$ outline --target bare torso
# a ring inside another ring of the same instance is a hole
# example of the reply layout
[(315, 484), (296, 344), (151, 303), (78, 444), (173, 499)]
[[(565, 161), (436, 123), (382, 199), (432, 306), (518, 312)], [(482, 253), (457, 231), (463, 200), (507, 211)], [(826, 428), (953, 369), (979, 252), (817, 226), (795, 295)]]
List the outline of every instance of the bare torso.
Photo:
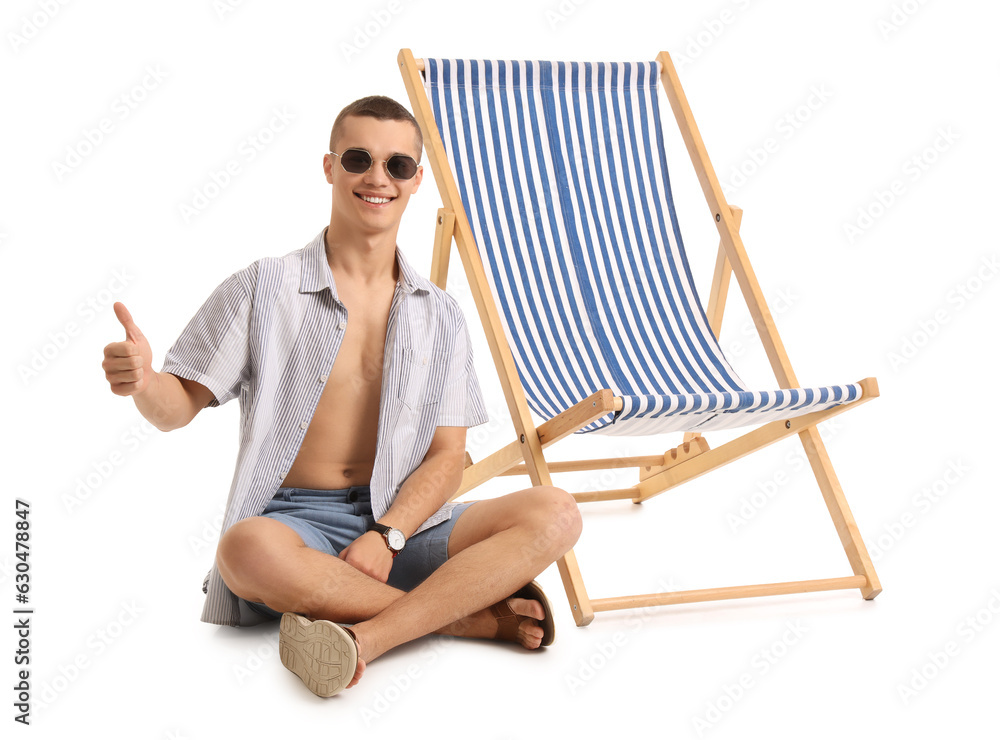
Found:
[(295, 461), (281, 486), (315, 489), (336, 489), (368, 484), (372, 476), (376, 447), (386, 330), (395, 282), (389, 279), (377, 288), (360, 288), (337, 279), (338, 296), (348, 310), (348, 325), (331, 372)]

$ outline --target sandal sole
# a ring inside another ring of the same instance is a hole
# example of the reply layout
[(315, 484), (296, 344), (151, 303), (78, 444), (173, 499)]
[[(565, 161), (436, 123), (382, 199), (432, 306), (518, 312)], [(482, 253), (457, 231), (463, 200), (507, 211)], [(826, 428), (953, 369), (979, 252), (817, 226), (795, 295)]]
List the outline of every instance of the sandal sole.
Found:
[(298, 614), (286, 613), (281, 618), (279, 630), (279, 654), (283, 665), (300, 678), (310, 691), (321, 697), (330, 697), (342, 691), (353, 679), (357, 666), (358, 657), (356, 644), (349, 634), (337, 624), (324, 620), (312, 621)]

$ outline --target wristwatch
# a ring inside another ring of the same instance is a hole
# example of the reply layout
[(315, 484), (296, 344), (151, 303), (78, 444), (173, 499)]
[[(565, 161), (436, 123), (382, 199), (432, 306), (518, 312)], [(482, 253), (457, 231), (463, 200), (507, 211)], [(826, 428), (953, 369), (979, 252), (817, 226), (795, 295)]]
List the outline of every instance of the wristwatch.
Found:
[(376, 531), (381, 534), (386, 543), (387, 548), (391, 551), (394, 559), (405, 546), (405, 535), (398, 529), (375, 522), (372, 526), (372, 530)]

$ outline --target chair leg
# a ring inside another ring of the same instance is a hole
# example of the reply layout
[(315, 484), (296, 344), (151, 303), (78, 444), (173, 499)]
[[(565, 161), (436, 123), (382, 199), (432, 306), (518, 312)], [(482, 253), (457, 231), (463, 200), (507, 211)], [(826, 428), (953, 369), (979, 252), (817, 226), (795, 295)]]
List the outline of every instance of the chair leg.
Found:
[(861, 589), (862, 596), (867, 600), (873, 599), (882, 591), (881, 586), (868, 552), (847, 502), (817, 427), (813, 426), (799, 434), (811, 466), (854, 573), (865, 577), (867, 582)]
[(577, 626), (586, 626), (594, 619), (594, 612), (588, 595), (586, 591), (574, 552), (570, 550), (556, 562)]
[(446, 289), (451, 245), (454, 233), (455, 221), (454, 213), (444, 208), (438, 209), (432, 257), (432, 263), (430, 275), (430, 280), (442, 290)]

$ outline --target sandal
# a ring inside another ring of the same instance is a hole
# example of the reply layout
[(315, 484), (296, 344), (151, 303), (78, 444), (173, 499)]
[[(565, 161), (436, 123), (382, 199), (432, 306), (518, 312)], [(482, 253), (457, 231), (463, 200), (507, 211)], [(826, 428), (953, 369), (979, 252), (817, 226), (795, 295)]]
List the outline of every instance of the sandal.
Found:
[(554, 624), (551, 607), (545, 595), (537, 581), (532, 581), (507, 598), (490, 607), (490, 611), (497, 620), (498, 628), (494, 639), (518, 642), (517, 637), (519, 625), (523, 622), (534, 618), (516, 614), (509, 604), (509, 598), (519, 598), (538, 601), (542, 605), (545, 615), (539, 623), (544, 631), (540, 647), (546, 647), (552, 644), (554, 640)]
[(314, 694), (323, 697), (330, 697), (342, 691), (354, 678), (358, 661), (358, 648), (356, 638), (350, 629), (326, 620), (311, 620), (299, 614), (286, 613), (281, 616), (279, 632), (279, 655), (284, 666), (297, 675)]

